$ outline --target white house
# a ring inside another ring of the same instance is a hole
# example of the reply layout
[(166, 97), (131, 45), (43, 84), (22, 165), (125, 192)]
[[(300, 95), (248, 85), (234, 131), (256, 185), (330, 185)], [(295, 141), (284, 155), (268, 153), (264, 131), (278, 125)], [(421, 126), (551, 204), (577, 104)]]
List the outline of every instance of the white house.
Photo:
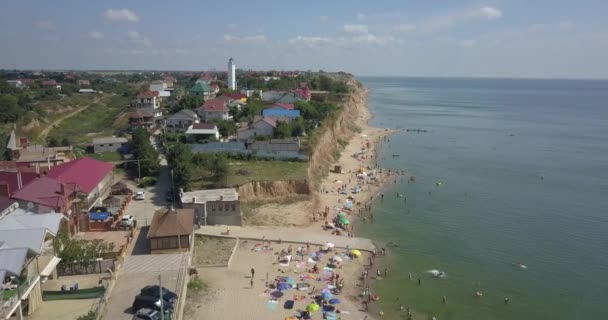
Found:
[(160, 109), (160, 95), (158, 91), (144, 91), (146, 92), (142, 92), (137, 95), (136, 107), (138, 108), (155, 109)]
[(200, 119), (198, 115), (193, 111), (188, 109), (184, 109), (172, 115), (168, 116), (165, 123), (167, 132), (183, 132), (187, 130), (191, 126), (194, 124), (199, 123)]
[(7, 80), (6, 82), (7, 84), (16, 88), (22, 88), (26, 86), (21, 80)]
[(198, 115), (202, 117), (205, 122), (209, 122), (219, 120), (227, 120), (231, 118), (227, 104), (227, 100), (215, 98), (213, 99), (207, 100), (203, 106), (198, 108), (197, 109)]
[(237, 140), (247, 140), (253, 138), (257, 136), (272, 136), (277, 125), (275, 118), (265, 117), (261, 117), (257, 116), (248, 126), (237, 129)]
[(215, 140), (219, 140), (220, 136), (219, 131), (217, 127), (214, 123), (195, 123), (190, 125), (186, 131), (185, 134), (188, 140), (193, 141), (201, 140), (210, 138), (214, 138)]

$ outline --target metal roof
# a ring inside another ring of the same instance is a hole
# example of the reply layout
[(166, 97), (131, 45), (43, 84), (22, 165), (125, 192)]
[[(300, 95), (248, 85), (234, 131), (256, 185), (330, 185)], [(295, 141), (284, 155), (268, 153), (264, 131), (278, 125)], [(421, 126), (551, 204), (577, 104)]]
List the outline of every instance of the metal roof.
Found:
[[(43, 228), (54, 234), (58, 233), (62, 219), (67, 219), (60, 213), (51, 213), (35, 214), (21, 208), (18, 208), (0, 220), (0, 230), (36, 229)], [(0, 238), (2, 238), (1, 234)]]
[(3, 282), (5, 278), (8, 274), (8, 276), (19, 275), (27, 258), (28, 248), (9, 248), (7, 249), (0, 249), (0, 278)]

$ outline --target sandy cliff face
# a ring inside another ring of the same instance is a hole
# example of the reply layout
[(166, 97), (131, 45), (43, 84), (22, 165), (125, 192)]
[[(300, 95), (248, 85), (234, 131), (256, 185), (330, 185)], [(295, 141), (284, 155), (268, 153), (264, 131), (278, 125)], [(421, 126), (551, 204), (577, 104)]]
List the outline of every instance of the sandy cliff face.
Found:
[(360, 126), (366, 122), (369, 118), (370, 114), (367, 108), (367, 89), (353, 77), (347, 81), (352, 93), (345, 97), (341, 105), (343, 109), (339, 114), (333, 123), (327, 126), (323, 126), (319, 135), (318, 142), (311, 157), (308, 174), (313, 189), (317, 191), (320, 180), (326, 176), (331, 167), (339, 158), (339, 153), (343, 149), (342, 144), (350, 140), (354, 134), (360, 131)]
[(276, 181), (253, 181), (242, 185), (237, 188), (242, 201), (245, 201), (254, 199), (267, 198), (282, 197), (296, 195), (309, 195), (311, 192), (309, 184), (307, 180), (280, 180)]

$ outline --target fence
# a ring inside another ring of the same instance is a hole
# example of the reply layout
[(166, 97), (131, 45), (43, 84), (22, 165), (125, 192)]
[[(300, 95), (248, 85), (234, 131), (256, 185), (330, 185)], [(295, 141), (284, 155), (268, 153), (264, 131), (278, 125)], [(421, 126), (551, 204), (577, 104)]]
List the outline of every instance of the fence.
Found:
[(102, 259), (104, 260), (86, 262), (80, 263), (61, 263), (57, 265), (57, 272), (59, 276), (85, 275), (90, 274), (94, 274), (105, 273), (109, 269), (115, 271), (115, 259)]

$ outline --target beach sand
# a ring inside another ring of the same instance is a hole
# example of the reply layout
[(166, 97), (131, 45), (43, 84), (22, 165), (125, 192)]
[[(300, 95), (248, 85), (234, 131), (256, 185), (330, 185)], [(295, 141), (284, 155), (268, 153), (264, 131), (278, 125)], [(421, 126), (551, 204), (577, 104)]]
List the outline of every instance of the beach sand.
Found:
[[(339, 160), (332, 165), (341, 165), (343, 173), (329, 172), (320, 183), (318, 192), (313, 193), (311, 201), (303, 201), (281, 205), (271, 204), (263, 205), (253, 210), (253, 215), (256, 222), (267, 221), (269, 225), (292, 226), (295, 232), (313, 234), (317, 236), (331, 232), (323, 230), (325, 223), (333, 218), (349, 195), (355, 204), (351, 212), (346, 212), (348, 219), (352, 222), (362, 218), (367, 219), (372, 212), (363, 208), (370, 208), (374, 198), (397, 179), (405, 178), (395, 173), (381, 170), (376, 181), (361, 185), (361, 192), (354, 194), (349, 190), (356, 185), (356, 172), (361, 168), (368, 172), (367, 166), (375, 167), (377, 147), (384, 137), (397, 131), (371, 127), (366, 123), (372, 118), (367, 106), (367, 91), (361, 87), (355, 93), (344, 120), (361, 129), (350, 133), (348, 143), (342, 151)], [(278, 276), (292, 276), (299, 282), (299, 277), (305, 269), (296, 268), (293, 261), (289, 268), (281, 268), (277, 263), (277, 251), (288, 248), (288, 243), (272, 243), (273, 252), (252, 252), (253, 246), (263, 242), (251, 240), (242, 240), (234, 254), (229, 267), (217, 267), (197, 268), (199, 276), (207, 286), (206, 292), (189, 295), (184, 319), (284, 319), (288, 316), (294, 316), (297, 309), (305, 309), (306, 305), (312, 301), (308, 291), (287, 290), (272, 312), (268, 304), (269, 296), (265, 286), (267, 273), (271, 282)], [(377, 266), (368, 269), (369, 277), (364, 283), (360, 278), (363, 271), (368, 266), (371, 253), (365, 251), (361, 257), (352, 261), (345, 261), (341, 269), (336, 270), (345, 281), (344, 289), (338, 297), (341, 301), (337, 308), (349, 312), (338, 315), (343, 319), (375, 319), (378, 311), (374, 302), (370, 302), (370, 310), (375, 310), (373, 314), (364, 312), (361, 294), (368, 285), (373, 295), (373, 283)], [(287, 310), (282, 307), (285, 300), (292, 300), (295, 293), (306, 296), (303, 301), (297, 301), (293, 309)], [(319, 291), (327, 286), (323, 282), (307, 281)], [(256, 272), (252, 288), (250, 282), (250, 268), (255, 268)], [(347, 195), (340, 194), (338, 187), (346, 185)], [(327, 256), (317, 265), (321, 268), (327, 264)], [(329, 207), (329, 215), (324, 219), (321, 212)], [(313, 313), (313, 319), (322, 319), (321, 312)], [(364, 148), (365, 152), (356, 158), (351, 155), (360, 152)], [(299, 245), (292, 244), (294, 251)], [(307, 264), (308, 269), (313, 264)]]

